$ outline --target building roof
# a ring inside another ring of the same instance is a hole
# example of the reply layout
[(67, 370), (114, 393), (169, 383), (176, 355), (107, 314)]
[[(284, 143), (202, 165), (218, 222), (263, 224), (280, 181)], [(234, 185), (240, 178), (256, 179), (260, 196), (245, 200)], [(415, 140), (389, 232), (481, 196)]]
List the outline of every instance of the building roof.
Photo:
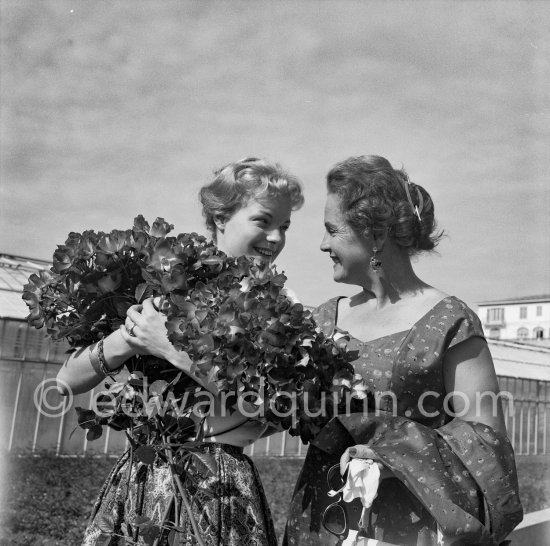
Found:
[(488, 339), (489, 348), (495, 365), (495, 369), (498, 376), (510, 377), (550, 381), (550, 348), (544, 347), (527, 345), (508, 341)]
[(477, 303), (478, 306), (506, 305), (514, 304), (527, 303), (543, 303), (550, 302), (550, 295), (540, 295), (536, 296), (525, 296), (506, 299), (495, 300), (491, 301), (486, 301)]
[(0, 253), (0, 318), (4, 318), (25, 319), (28, 314), (28, 309), (21, 297), (24, 285), (28, 282), (28, 279), (31, 274), (43, 269), (49, 269), (51, 263), (44, 260), (40, 260)]

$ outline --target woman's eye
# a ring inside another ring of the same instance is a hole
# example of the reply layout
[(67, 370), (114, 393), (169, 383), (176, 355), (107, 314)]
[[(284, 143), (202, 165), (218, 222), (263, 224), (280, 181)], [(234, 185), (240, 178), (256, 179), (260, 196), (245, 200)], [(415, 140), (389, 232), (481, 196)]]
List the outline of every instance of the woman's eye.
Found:
[(287, 225), (285, 225), (280, 228), (282, 232), (283, 231), (286, 232), (289, 228), (291, 226)]

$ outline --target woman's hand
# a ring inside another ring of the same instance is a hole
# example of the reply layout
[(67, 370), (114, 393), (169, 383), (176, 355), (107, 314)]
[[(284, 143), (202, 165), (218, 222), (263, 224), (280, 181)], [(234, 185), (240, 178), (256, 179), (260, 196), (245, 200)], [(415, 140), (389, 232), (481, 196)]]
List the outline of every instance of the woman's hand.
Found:
[(351, 458), (371, 459), (377, 463), (380, 470), (380, 480), (393, 477), (393, 472), (380, 462), (378, 461), (378, 457), (374, 451), (369, 446), (363, 445), (357, 445), (345, 450), (340, 459), (340, 473), (343, 475)]
[(153, 298), (143, 301), (143, 305), (134, 305), (128, 309), (126, 323), (120, 327), (120, 332), (125, 341), (134, 349), (137, 354), (157, 356), (168, 361), (176, 367), (192, 376), (192, 363), (187, 353), (176, 349), (169, 341), (166, 326), (166, 316), (154, 305)]
[(157, 309), (154, 304), (151, 298), (144, 301), (142, 305), (134, 305), (128, 309), (125, 324), (121, 326), (120, 331), (125, 341), (139, 354), (146, 354), (156, 356), (168, 360), (170, 356), (175, 349), (169, 341), (165, 324), (166, 322), (166, 316)]

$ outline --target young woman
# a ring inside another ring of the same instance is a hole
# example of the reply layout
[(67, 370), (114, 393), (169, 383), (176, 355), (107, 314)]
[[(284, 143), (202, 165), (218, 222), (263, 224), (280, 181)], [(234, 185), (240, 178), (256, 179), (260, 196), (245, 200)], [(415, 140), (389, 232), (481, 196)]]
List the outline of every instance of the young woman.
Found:
[[(218, 400), (204, 424), (204, 441), (199, 448), (213, 456), (217, 464), (217, 475), (203, 476), (197, 462), (191, 464), (182, 480), (193, 502), (191, 507), (205, 546), (231, 545), (273, 546), (277, 544), (270, 512), (258, 474), (251, 460), (243, 454), (243, 447), (253, 442), (265, 432), (265, 426), (238, 413), (225, 414)], [(245, 255), (272, 262), (283, 249), (292, 211), (300, 208), (304, 201), (300, 184), (297, 179), (277, 165), (260, 159), (249, 158), (228, 165), (216, 172), (213, 181), (201, 189), (200, 196), (206, 223), (219, 249), (231, 256)], [(84, 546), (107, 544), (100, 525), (106, 515), (113, 519), (116, 530), (124, 520), (132, 520), (138, 514), (158, 522), (169, 508), (171, 485), (170, 471), (165, 464), (130, 468), (129, 454), (123, 454), (101, 490), (83, 541)], [(134, 306), (129, 311), (125, 326), (104, 339), (102, 356), (108, 370), (115, 370), (134, 354), (151, 354), (165, 359), (190, 376), (190, 360), (185, 352), (175, 350), (168, 340), (164, 316), (157, 311), (153, 301), (148, 300), (141, 306)], [(98, 357), (96, 345), (73, 354), (59, 372), (58, 379), (75, 393), (86, 392), (105, 378), (92, 363)], [(196, 544), (189, 519), (182, 509), (179, 521), (175, 522), (182, 531), (178, 536), (181, 544)], [(166, 532), (158, 544), (167, 544)], [(108, 544), (119, 544), (115, 536)], [(139, 537), (138, 544), (146, 544)], [(202, 382), (206, 390), (210, 386)]]

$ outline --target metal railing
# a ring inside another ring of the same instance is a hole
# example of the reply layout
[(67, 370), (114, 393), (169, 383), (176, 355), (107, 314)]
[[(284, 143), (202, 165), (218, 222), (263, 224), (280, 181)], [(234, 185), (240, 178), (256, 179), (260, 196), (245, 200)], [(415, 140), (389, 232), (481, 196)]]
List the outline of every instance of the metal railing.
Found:
[(529, 379), (513, 378), (499, 378), (500, 387), (503, 391), (507, 391), (513, 394), (513, 405), (503, 398), (503, 406), (506, 425), (509, 436), (513, 443), (516, 455), (527, 455), (546, 454), (549, 422), (548, 416), (550, 405), (550, 382)]
[[(58, 454), (120, 454), (126, 447), (125, 433), (107, 429), (101, 439), (90, 442), (86, 440), (85, 431), (78, 427), (75, 406), (90, 407), (96, 391), (74, 396), (71, 400), (62, 397), (57, 393), (55, 379), (60, 363), (55, 361), (44, 362), (25, 360), (24, 355), (20, 358), (0, 357), (0, 404), (5, 418), (0, 426), (9, 427), (1, 434), (7, 441), (7, 450), (49, 451)], [(528, 455), (547, 454), (550, 422), (550, 382), (528, 379), (500, 377), (501, 390), (512, 393), (513, 399), (502, 398), (508, 433), (517, 455)], [(249, 454), (255, 456), (304, 456), (307, 448), (299, 439), (286, 433), (279, 433), (259, 440), (245, 450)]]

